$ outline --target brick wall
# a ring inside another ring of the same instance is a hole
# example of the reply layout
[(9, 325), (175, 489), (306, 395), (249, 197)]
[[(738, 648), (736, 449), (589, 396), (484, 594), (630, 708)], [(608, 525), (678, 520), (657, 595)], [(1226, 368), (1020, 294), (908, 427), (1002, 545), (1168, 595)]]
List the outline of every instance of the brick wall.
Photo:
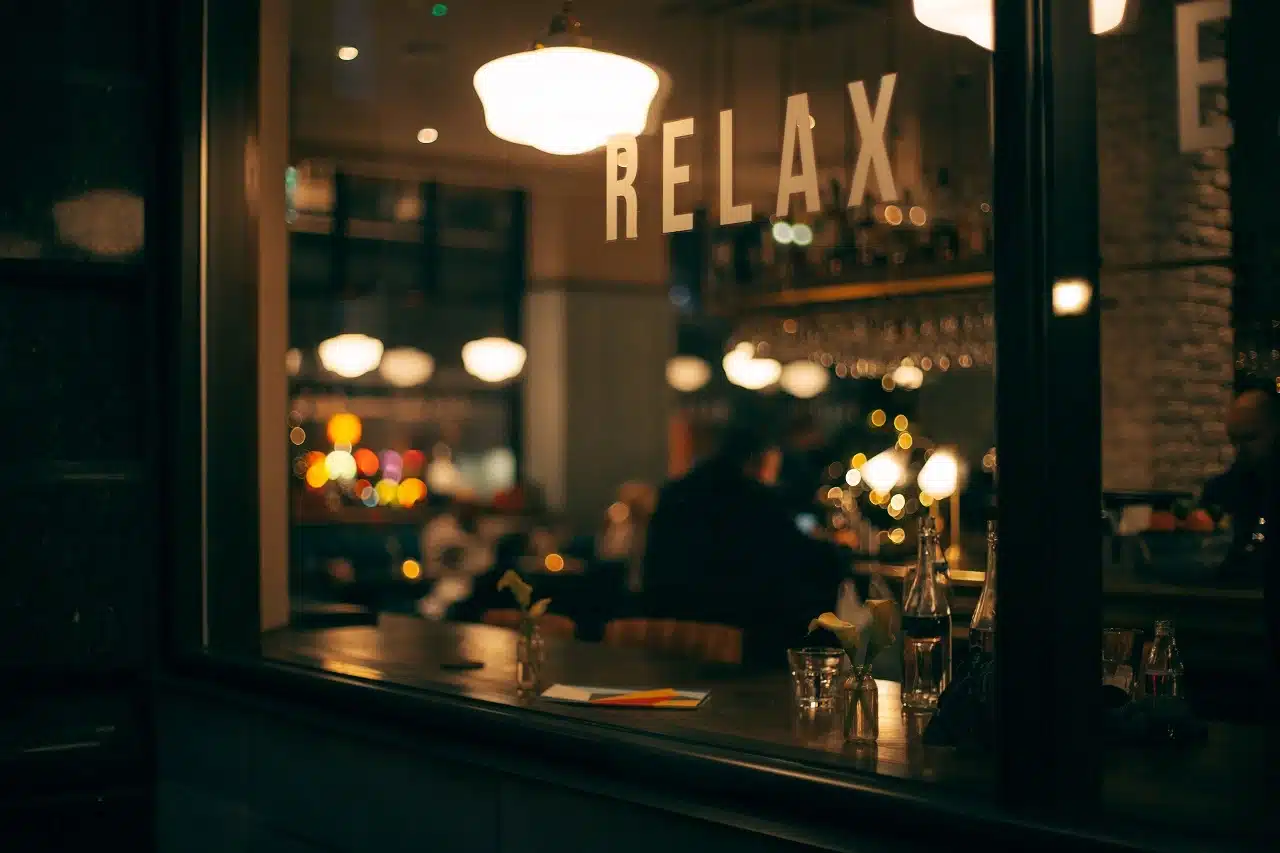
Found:
[[(1226, 151), (1179, 152), (1173, 1), (1153, 0), (1143, 4), (1123, 33), (1098, 38), (1098, 105), (1103, 313), (1102, 324), (1103, 481), (1105, 489), (1195, 489), (1230, 460), (1222, 414), (1230, 401), (1233, 356), (1230, 309), (1233, 275), (1225, 264), (1176, 267), (1181, 262), (1226, 258), (1231, 251), (1230, 184)], [(1225, 98), (1219, 97), (1211, 108), (1225, 111)]]

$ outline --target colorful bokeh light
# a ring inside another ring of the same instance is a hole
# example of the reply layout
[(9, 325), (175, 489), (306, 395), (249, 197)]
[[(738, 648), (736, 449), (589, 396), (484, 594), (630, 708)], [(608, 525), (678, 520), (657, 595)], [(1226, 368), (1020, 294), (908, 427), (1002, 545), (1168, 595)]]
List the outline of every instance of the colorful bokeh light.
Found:
[(359, 440), (362, 434), (362, 424), (359, 417), (351, 413), (344, 412), (334, 415), (329, 421), (327, 427), (327, 434), (330, 440), (335, 446), (340, 445), (354, 446)]
[(371, 476), (377, 473), (379, 466), (379, 461), (377, 455), (372, 451), (366, 448), (358, 448), (353, 455), (359, 472), (366, 476)]
[(409, 478), (400, 483), (397, 490), (397, 502), (404, 507), (410, 507), (425, 498), (427, 490), (424, 482), (416, 478)]

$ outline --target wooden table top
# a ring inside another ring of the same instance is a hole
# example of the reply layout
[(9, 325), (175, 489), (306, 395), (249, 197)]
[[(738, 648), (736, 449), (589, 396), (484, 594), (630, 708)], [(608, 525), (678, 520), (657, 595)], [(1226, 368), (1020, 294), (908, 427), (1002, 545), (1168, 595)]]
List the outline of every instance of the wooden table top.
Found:
[[(897, 682), (879, 681), (880, 737), (875, 749), (845, 745), (833, 714), (810, 719), (796, 712), (788, 673), (745, 675), (734, 667), (697, 663), (579, 641), (547, 639), (544, 682), (611, 687), (664, 687), (709, 689), (712, 695), (704, 706), (690, 711), (642, 710), (569, 705), (519, 697), (515, 689), (515, 632), (487, 625), (435, 622), (385, 613), (378, 626), (343, 627), (320, 631), (278, 630), (264, 636), (263, 655), (278, 661), (318, 668), (349, 677), (433, 689), (609, 727), (613, 726), (787, 759), (840, 772), (870, 772), (899, 779), (937, 782), (982, 797), (994, 791), (993, 758), (923, 745), (921, 736), (928, 717), (903, 714)], [(1171, 814), (1194, 829), (1254, 822), (1271, 795), (1265, 780), (1279, 757), (1274, 734), (1265, 728), (1210, 723), (1209, 744), (1165, 750), (1115, 749), (1105, 755), (1104, 813), (1124, 823), (1146, 813)], [(483, 662), (483, 669), (466, 671), (442, 669), (442, 664), (462, 659)]]
[[(702, 707), (691, 711), (607, 709), (520, 698), (515, 689), (515, 633), (506, 629), (476, 624), (433, 622), (385, 613), (377, 627), (364, 626), (315, 631), (275, 631), (264, 637), (264, 654), (272, 659), (321, 668), (342, 675), (421, 688), (445, 689), (461, 695), (655, 734), (717, 743), (722, 746), (772, 754), (847, 771), (872, 771), (897, 778), (948, 781), (969, 786), (988, 786), (992, 779), (984, 766), (957, 761), (953, 751), (923, 746), (921, 736), (927, 718), (903, 716), (897, 682), (878, 681), (880, 732), (877, 749), (846, 747), (837, 721), (830, 713), (808, 718), (796, 712), (788, 673), (744, 675), (735, 667), (697, 663), (592, 643), (547, 638), (544, 681), (604, 687), (665, 687), (709, 689), (712, 695)], [(464, 671), (443, 669), (441, 664), (461, 659), (483, 662), (483, 669)]]

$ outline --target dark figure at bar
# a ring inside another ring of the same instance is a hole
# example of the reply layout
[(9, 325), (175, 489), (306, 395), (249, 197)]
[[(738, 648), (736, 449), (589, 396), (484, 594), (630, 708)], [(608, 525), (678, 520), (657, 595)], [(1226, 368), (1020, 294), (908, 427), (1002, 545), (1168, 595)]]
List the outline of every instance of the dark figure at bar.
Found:
[(1271, 644), (1273, 671), (1280, 673), (1280, 568), (1274, 544), (1277, 524), (1280, 520), (1280, 399), (1270, 382), (1247, 388), (1236, 397), (1227, 416), (1228, 433), (1236, 452), (1235, 462), (1229, 470), (1207, 482), (1201, 497), (1202, 504), (1219, 508), (1232, 516), (1233, 542), (1228, 561), (1230, 570), (1263, 575), (1267, 626)]
[(717, 452), (661, 491), (649, 530), (645, 561), (644, 612), (651, 618), (670, 618), (730, 625), (743, 629), (743, 664), (753, 668), (785, 667), (787, 648), (803, 641), (810, 618), (834, 608), (839, 582), (848, 576), (849, 558), (841, 547), (806, 536), (798, 527), (793, 509), (774, 486), (781, 460), (778, 442), (767, 427), (740, 419), (726, 429)]

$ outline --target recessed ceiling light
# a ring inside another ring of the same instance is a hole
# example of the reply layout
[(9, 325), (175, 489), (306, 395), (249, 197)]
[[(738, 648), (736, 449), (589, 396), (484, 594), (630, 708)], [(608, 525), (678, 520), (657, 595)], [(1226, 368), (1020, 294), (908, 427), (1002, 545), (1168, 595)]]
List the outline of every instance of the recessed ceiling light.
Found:
[(434, 128), (422, 128), (417, 134), (417, 139), (420, 143), (427, 144), (433, 143), (438, 139), (439, 135), (438, 131)]
[(358, 57), (359, 51), (355, 46), (340, 46), (337, 50), (337, 56), (340, 60), (347, 61), (351, 61)]

